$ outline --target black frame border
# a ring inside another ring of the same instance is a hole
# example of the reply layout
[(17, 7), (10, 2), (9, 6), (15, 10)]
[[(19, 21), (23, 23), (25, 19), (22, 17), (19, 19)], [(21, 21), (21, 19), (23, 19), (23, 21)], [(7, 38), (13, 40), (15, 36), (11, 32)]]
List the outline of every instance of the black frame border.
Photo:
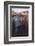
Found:
[[(34, 2), (21, 2), (9, 1), (5, 1), (4, 4), (4, 44), (8, 44), (17, 43), (34, 43)], [(8, 4), (18, 4), (22, 5), (20, 4), (24, 5), (22, 4), (27, 5), (32, 5), (32, 40), (24, 41), (8, 41)], [(6, 26), (6, 27), (5, 28), (5, 26)]]

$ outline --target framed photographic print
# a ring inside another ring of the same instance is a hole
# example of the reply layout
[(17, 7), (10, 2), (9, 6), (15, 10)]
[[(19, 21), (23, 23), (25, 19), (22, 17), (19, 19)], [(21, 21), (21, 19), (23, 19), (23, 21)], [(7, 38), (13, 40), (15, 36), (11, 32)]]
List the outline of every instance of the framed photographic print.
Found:
[(4, 3), (4, 42), (5, 44), (18, 43), (29, 43), (34, 42), (34, 3), (32, 2), (15, 2), (11, 1), (7, 1), (5, 2)]

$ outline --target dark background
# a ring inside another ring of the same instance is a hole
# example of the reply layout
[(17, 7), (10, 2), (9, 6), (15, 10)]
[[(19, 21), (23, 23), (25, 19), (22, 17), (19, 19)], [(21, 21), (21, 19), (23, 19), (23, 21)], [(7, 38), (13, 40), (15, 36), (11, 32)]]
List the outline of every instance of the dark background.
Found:
[[(28, 36), (28, 21), (26, 21), (22, 19), (22, 21), (22, 23), (20, 19), (21, 19), (20, 17), (24, 18), (24, 16), (20, 16), (16, 15), (18, 16), (13, 16), (12, 18), (12, 15), (10, 20), (11, 22), (10, 23), (12, 24), (10, 24), (11, 36), (14, 37), (26, 36)], [(27, 20), (28, 15), (26, 18)], [(17, 17), (17, 21), (16, 19)], [(15, 22), (15, 20), (16, 20), (16, 21)]]

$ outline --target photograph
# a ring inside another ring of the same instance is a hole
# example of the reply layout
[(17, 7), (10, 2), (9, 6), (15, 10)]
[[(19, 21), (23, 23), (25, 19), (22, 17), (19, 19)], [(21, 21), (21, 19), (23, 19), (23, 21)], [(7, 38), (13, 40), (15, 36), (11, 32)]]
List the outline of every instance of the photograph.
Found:
[(28, 36), (28, 11), (24, 11), (24, 9), (22, 8), (14, 8), (10, 9), (12, 10), (10, 14), (10, 26), (11, 36), (14, 37), (27, 36)]

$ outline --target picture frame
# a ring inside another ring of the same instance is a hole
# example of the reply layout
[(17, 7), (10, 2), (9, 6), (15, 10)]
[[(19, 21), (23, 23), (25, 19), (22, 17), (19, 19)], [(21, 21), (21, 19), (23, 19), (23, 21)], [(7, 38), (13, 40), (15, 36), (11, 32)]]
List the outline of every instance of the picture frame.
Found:
[[(4, 44), (12, 44), (12, 43), (31, 43), (34, 42), (34, 3), (33, 2), (15, 2), (15, 1), (6, 1), (4, 2)], [(19, 31), (19, 28), (15, 28), (14, 26), (16, 26), (17, 25), (18, 26), (18, 24), (20, 25), (22, 25), (22, 24), (19, 24), (19, 23), (24, 23), (25, 24), (24, 22), (25, 22), (26, 19), (25, 18), (23, 22), (20, 22), (18, 23), (18, 21), (22, 21), (23, 20), (22, 17), (24, 15), (26, 16), (27, 15), (27, 26), (24, 27), (24, 30), (22, 26)], [(12, 23), (12, 20), (13, 20), (13, 23), (16, 23), (15, 21), (17, 20), (17, 22), (18, 24), (14, 24), (14, 26), (10, 26), (13, 25)], [(21, 32), (23, 32), (23, 30), (26, 32), (22, 33), (19, 32), (21, 30)], [(15, 31), (18, 31), (18, 33), (15, 33)], [(20, 17), (18, 17), (20, 14), (21, 18)], [(13, 30), (12, 30), (12, 27), (13, 27)], [(14, 15), (12, 16), (12, 14)], [(25, 28), (25, 27), (27, 27), (27, 28)], [(20, 20), (19, 19), (20, 18)], [(25, 30), (25, 29), (27, 29)], [(26, 30), (28, 30), (26, 31)], [(11, 31), (13, 31), (11, 32)], [(13, 12), (13, 13), (12, 13)], [(17, 16), (16, 16), (17, 15)], [(17, 18), (17, 19), (16, 19)], [(14, 19), (14, 20), (13, 19)], [(22, 19), (22, 20), (21, 19)], [(15, 29), (14, 28), (15, 28)]]

